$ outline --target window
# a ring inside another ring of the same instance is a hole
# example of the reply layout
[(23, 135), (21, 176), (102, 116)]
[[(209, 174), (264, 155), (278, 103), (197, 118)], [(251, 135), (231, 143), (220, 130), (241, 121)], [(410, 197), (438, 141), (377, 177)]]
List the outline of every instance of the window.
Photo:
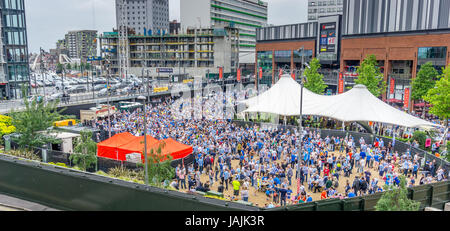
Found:
[(418, 59), (445, 59), (446, 57), (447, 51), (447, 47), (420, 47), (418, 50)]
[(300, 51), (300, 52), (296, 50), (294, 50), (294, 59), (301, 59), (302, 57), (302, 55), (304, 55), (306, 60), (311, 59), (312, 59), (312, 50), (310, 50)]
[(275, 58), (290, 58), (291, 56), (291, 51), (287, 50), (278, 50), (280, 51), (275, 51)]

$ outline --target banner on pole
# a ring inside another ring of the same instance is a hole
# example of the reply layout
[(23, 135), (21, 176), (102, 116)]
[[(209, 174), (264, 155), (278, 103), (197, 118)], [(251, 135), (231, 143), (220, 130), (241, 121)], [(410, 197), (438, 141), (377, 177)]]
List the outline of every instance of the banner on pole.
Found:
[(404, 93), (404, 108), (409, 108), (409, 104), (410, 90), (409, 88), (405, 88)]
[(241, 69), (238, 69), (237, 72), (237, 81), (241, 81)]
[(338, 94), (342, 94), (344, 91), (344, 83), (343, 74), (341, 73), (339, 73), (339, 79), (338, 90)]
[(261, 80), (263, 76), (263, 72), (262, 67), (260, 67), (259, 72), (259, 77)]
[(219, 67), (219, 79), (222, 80), (223, 78), (223, 67)]
[(390, 94), (394, 94), (395, 86), (395, 80), (396, 79), (392, 78), (390, 80)]

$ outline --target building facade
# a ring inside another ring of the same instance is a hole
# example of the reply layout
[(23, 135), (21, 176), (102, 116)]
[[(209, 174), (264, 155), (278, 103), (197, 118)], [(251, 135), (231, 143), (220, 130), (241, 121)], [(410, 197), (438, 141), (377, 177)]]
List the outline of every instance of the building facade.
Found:
[[(130, 73), (136, 76), (142, 76), (143, 70), (149, 70), (151, 76), (168, 77), (175, 75), (204, 76), (208, 74), (219, 74), (219, 68), (223, 68), (224, 73), (236, 72), (239, 57), (239, 31), (234, 28), (216, 28), (188, 29), (185, 34), (169, 35), (155, 35), (149, 36), (129, 35), (129, 55), (131, 65), (129, 69)], [(117, 76), (118, 70), (117, 47), (118, 35), (114, 32), (106, 32), (100, 37), (101, 51), (101, 55), (106, 61), (110, 63), (110, 73)]]
[[(354, 86), (354, 81), (358, 76), (356, 69), (368, 55), (375, 55), (380, 69), (389, 89), (382, 97), (384, 100), (402, 105), (405, 98), (405, 89), (411, 88), (411, 81), (416, 77), (421, 65), (427, 62), (431, 62), (439, 72), (450, 63), (450, 2), (443, 0), (416, 1), (412, 0), (344, 0), (344, 14), (340, 16), (321, 17), (317, 22), (263, 28), (258, 30), (256, 46), (258, 65), (266, 69), (265, 74), (267, 83), (275, 82), (279, 68), (295, 70), (299, 69), (297, 57), (295, 53), (302, 45), (308, 53), (304, 56), (319, 58), (322, 66), (321, 72), (328, 87), (328, 91), (333, 94), (337, 93), (339, 76), (342, 75), (346, 87)], [(281, 59), (280, 54), (284, 55)]]
[(69, 31), (65, 36), (64, 42), (58, 41), (57, 46), (65, 45), (67, 52), (68, 56), (73, 59), (78, 59), (82, 61), (82, 62), (86, 62), (87, 58), (93, 56), (97, 56), (97, 30), (78, 30), (76, 31)]
[(345, 0), (308, 0), (308, 22), (313, 22), (317, 21), (320, 17), (323, 17), (333, 15), (342, 15), (343, 13), (343, 1)]
[(182, 31), (180, 31), (181, 27), (181, 23), (176, 20), (174, 20), (169, 23), (169, 33), (172, 34), (178, 34)]
[[(116, 19), (117, 25), (122, 25), (122, 21), (125, 20), (124, 24), (128, 25), (128, 28), (132, 28), (136, 35), (150, 35), (160, 33), (169, 33), (169, 0), (120, 0), (116, 0)], [(123, 1), (126, 3), (126, 8), (122, 9), (121, 4), (119, 4)]]
[(240, 64), (254, 63), (256, 40), (256, 29), (267, 25), (268, 5), (267, 3), (260, 0), (192, 0), (186, 1), (181, 0), (181, 25), (182, 29), (192, 28), (224, 26), (238, 28), (240, 40), (239, 44), (240, 48)]
[(22, 98), (22, 85), (29, 87), (30, 82), (29, 57), (26, 25), (25, 8), (25, 4), (24, 0), (2, 0), (0, 3), (0, 16), (1, 24), (0, 43), (1, 47), (0, 52), (0, 98)]

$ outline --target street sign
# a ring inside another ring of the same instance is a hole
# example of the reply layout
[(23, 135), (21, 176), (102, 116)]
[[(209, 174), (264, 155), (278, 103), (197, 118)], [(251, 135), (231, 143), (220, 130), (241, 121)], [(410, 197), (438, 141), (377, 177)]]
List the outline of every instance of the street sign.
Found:
[(158, 68), (156, 69), (157, 73), (173, 73), (173, 68)]

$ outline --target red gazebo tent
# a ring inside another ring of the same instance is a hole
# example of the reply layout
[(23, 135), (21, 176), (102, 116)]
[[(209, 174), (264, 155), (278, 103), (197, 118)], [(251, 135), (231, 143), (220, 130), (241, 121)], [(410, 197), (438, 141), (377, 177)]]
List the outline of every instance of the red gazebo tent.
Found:
[[(143, 153), (144, 149), (144, 136), (138, 137), (134, 136), (129, 133), (120, 133), (122, 134), (117, 134), (109, 139), (97, 144), (98, 149), (97, 156), (102, 157), (118, 160), (125, 161), (127, 160), (126, 155), (133, 153), (140, 153), (142, 161), (144, 162), (144, 157)], [(171, 155), (173, 160), (182, 159), (192, 154), (193, 150), (192, 146), (186, 145), (178, 142), (170, 138), (165, 140), (159, 141), (151, 136), (147, 135), (147, 153), (150, 153), (153, 148), (155, 154), (160, 144), (164, 141), (165, 145), (162, 149), (161, 155), (167, 156)]]
[(121, 146), (130, 142), (138, 137), (134, 136), (131, 134), (127, 132), (123, 133), (121, 133), (115, 135), (109, 139), (97, 144), (97, 154), (99, 157), (103, 157), (107, 158), (116, 159), (118, 158), (118, 148)]
[(155, 153), (161, 143), (164, 142), (165, 144), (164, 149), (163, 147), (160, 154), (166, 156), (171, 155), (173, 160), (182, 159), (186, 157), (191, 154), (192, 154), (193, 150), (193, 147), (188, 145), (183, 144), (176, 141), (171, 138), (167, 139), (166, 139), (159, 142), (153, 146), (147, 151), (150, 151), (153, 147)]
[[(118, 159), (124, 161), (126, 161), (126, 155), (128, 154), (135, 153), (139, 153), (143, 154), (144, 148), (144, 136), (140, 136), (142, 137), (137, 137), (133, 140), (125, 144), (120, 146), (118, 149)], [(147, 135), (147, 152), (149, 152), (150, 148), (154, 145), (159, 142), (159, 141), (151, 136)]]

